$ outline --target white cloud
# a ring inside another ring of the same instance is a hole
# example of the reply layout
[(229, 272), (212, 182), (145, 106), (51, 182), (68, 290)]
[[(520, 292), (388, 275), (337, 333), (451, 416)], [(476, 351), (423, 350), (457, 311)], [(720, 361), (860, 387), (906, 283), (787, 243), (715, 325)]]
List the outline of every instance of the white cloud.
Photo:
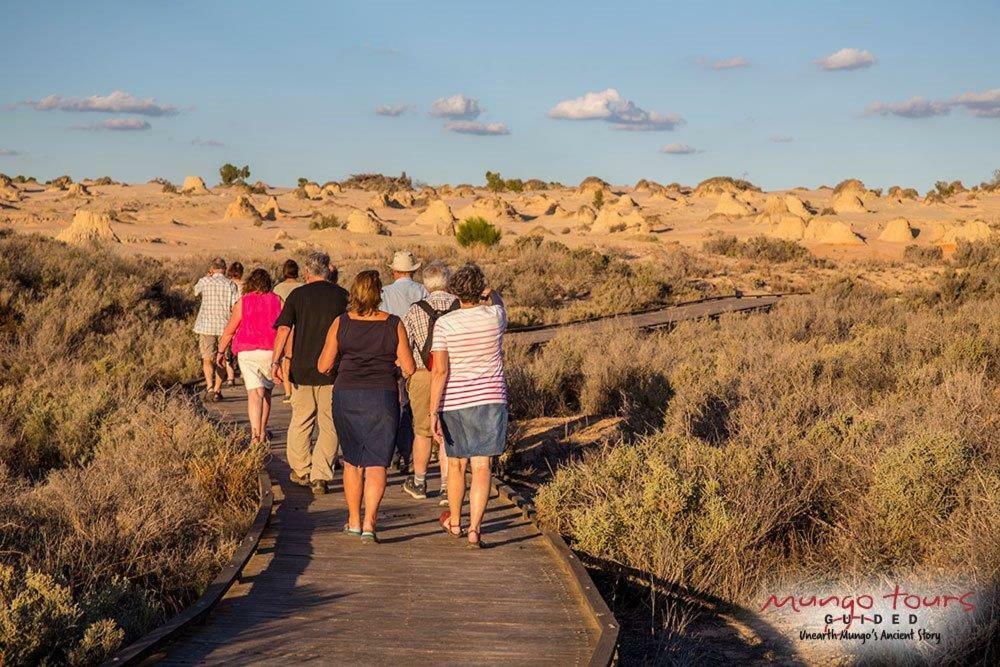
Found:
[(211, 138), (207, 139), (195, 138), (190, 142), (192, 146), (216, 148), (223, 148), (228, 146), (225, 143)]
[(457, 94), (449, 97), (439, 98), (432, 103), (430, 111), (431, 115), (438, 117), (457, 119), (472, 119), (478, 117), (483, 111), (477, 99), (469, 98), (462, 94)]
[(735, 57), (728, 59), (724, 59), (712, 61), (709, 65), (712, 69), (719, 70), (724, 70), (749, 67), (751, 65), (750, 61), (742, 57)]
[(950, 100), (949, 104), (956, 106), (962, 106), (973, 116), (992, 118), (1000, 118), (1000, 88), (983, 91), (976, 93), (964, 93)]
[(408, 112), (411, 107), (407, 104), (399, 104), (395, 105), (382, 105), (375, 107), (374, 112), (376, 115), (390, 117), (398, 117)]
[(884, 116), (893, 115), (901, 117), (915, 119), (946, 115), (951, 111), (946, 103), (930, 101), (922, 97), (914, 97), (903, 102), (893, 103), (874, 102), (868, 105), (865, 110), (865, 115), (879, 115)]
[(555, 119), (568, 120), (601, 120), (612, 124), (616, 129), (630, 131), (668, 131), (685, 122), (683, 118), (675, 114), (663, 114), (644, 110), (631, 101), (624, 99), (616, 89), (609, 88), (599, 92), (589, 92), (580, 97), (561, 101), (548, 111), (548, 116)]
[(701, 152), (701, 151), (689, 145), (681, 143), (671, 143), (660, 148), (659, 152), (667, 154), (680, 155), (688, 155)]
[(844, 48), (814, 62), (822, 69), (827, 71), (846, 70), (852, 70), (870, 67), (874, 65), (877, 61), (873, 54), (866, 50), (861, 50), (853, 48)]
[(794, 142), (794, 137), (787, 135), (780, 134), (776, 134), (769, 137), (769, 141), (773, 143), (789, 143)]
[(138, 98), (128, 93), (121, 91), (115, 91), (105, 96), (97, 95), (81, 98), (51, 95), (37, 101), (30, 100), (22, 103), (39, 111), (59, 110), (73, 112), (130, 113), (149, 116), (172, 116), (181, 112), (178, 107), (167, 104), (160, 104), (153, 98)]
[(445, 123), (444, 127), (448, 130), (455, 133), (488, 136), (508, 135), (510, 132), (508, 126), (504, 123), (495, 122), (487, 123), (465, 120), (450, 121)]
[(152, 126), (147, 122), (137, 118), (114, 118), (97, 123), (71, 126), (71, 129), (77, 130), (100, 131), (104, 130), (113, 131), (142, 131), (149, 130)]

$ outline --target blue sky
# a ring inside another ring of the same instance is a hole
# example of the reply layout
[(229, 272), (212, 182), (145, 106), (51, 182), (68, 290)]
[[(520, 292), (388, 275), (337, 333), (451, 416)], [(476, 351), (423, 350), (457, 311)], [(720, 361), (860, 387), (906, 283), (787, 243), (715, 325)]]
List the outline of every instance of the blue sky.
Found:
[[(213, 183), (222, 162), (249, 163), (253, 179), (291, 185), (300, 175), (322, 181), (362, 171), (406, 172), (427, 182), (482, 182), (485, 170), (573, 183), (591, 174), (622, 184), (642, 178), (692, 183), (712, 175), (744, 175), (765, 188), (819, 185), (857, 176), (873, 186), (900, 184), (926, 188), (939, 178), (984, 181), (1000, 164), (1000, 3), (989, 1), (942, 3), (884, 2), (476, 2), (160, 2), (4, 3), (0, 71), (0, 171), (49, 178), (66, 172), (77, 178), (106, 175), (131, 181), (199, 174)], [(406, 106), (398, 116), (376, 115), (379, 106)], [(744, 66), (715, 69), (723, 61)], [(112, 111), (80, 111), (89, 105)]]

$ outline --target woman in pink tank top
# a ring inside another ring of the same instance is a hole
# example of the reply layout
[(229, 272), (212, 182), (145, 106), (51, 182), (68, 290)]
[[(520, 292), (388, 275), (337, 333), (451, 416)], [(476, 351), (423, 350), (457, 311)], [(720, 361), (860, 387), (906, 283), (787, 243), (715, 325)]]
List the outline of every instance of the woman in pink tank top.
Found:
[(266, 440), (271, 404), (271, 394), (274, 384), (271, 369), (273, 348), (276, 332), (273, 326), (282, 310), (281, 298), (272, 291), (272, 279), (264, 268), (256, 268), (244, 282), (243, 295), (234, 307), (225, 331), (219, 341), (218, 356), (223, 357), (227, 346), (231, 343), (233, 352), (236, 356), (248, 395), (248, 414), (251, 427), (252, 442)]

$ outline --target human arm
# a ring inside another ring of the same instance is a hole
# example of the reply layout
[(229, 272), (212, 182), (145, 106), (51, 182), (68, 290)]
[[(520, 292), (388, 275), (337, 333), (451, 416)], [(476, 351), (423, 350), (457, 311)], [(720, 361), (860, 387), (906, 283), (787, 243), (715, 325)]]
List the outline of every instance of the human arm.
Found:
[(443, 442), (444, 436), (440, 421), (440, 407), (449, 371), (449, 353), (445, 350), (432, 352), (432, 364), (430, 390), (430, 406), (432, 434), (438, 442)]
[(329, 373), (333, 368), (338, 352), (338, 344), (337, 337), (339, 329), (340, 318), (338, 317), (333, 322), (328, 331), (324, 345), (317, 362), (317, 369), (322, 373)]
[(230, 318), (224, 331), (219, 340), (216, 358), (217, 363), (221, 365), (222, 361), (224, 361), (225, 351), (232, 341), (242, 319), (242, 301), (237, 301), (232, 310)]
[(409, 339), (405, 327), (401, 321), (397, 323), (397, 356), (396, 363), (402, 370), (404, 377), (409, 378), (415, 371), (415, 363)]

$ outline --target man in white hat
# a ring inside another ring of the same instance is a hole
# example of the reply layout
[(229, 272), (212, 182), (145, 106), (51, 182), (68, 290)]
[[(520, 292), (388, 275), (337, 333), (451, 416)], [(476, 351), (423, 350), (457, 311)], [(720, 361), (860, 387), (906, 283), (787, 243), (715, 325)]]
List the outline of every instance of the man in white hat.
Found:
[(424, 285), (413, 280), (414, 273), (419, 269), (421, 265), (410, 251), (406, 250), (395, 251), (391, 266), (394, 282), (383, 287), (382, 292), (381, 310), (397, 316), (401, 319), (405, 316), (411, 305), (426, 298), (429, 294)]
[[(390, 284), (383, 287), (380, 309), (403, 319), (412, 305), (428, 297), (429, 293), (423, 284), (413, 280), (413, 275), (421, 266), (411, 251), (401, 250), (395, 252), (390, 266), (394, 281)], [(414, 434), (412, 413), (409, 403), (406, 382), (401, 377), (400, 382), (401, 412), (399, 428), (397, 432), (396, 449), (392, 463), (393, 467), (404, 473), (408, 471), (411, 459)]]

